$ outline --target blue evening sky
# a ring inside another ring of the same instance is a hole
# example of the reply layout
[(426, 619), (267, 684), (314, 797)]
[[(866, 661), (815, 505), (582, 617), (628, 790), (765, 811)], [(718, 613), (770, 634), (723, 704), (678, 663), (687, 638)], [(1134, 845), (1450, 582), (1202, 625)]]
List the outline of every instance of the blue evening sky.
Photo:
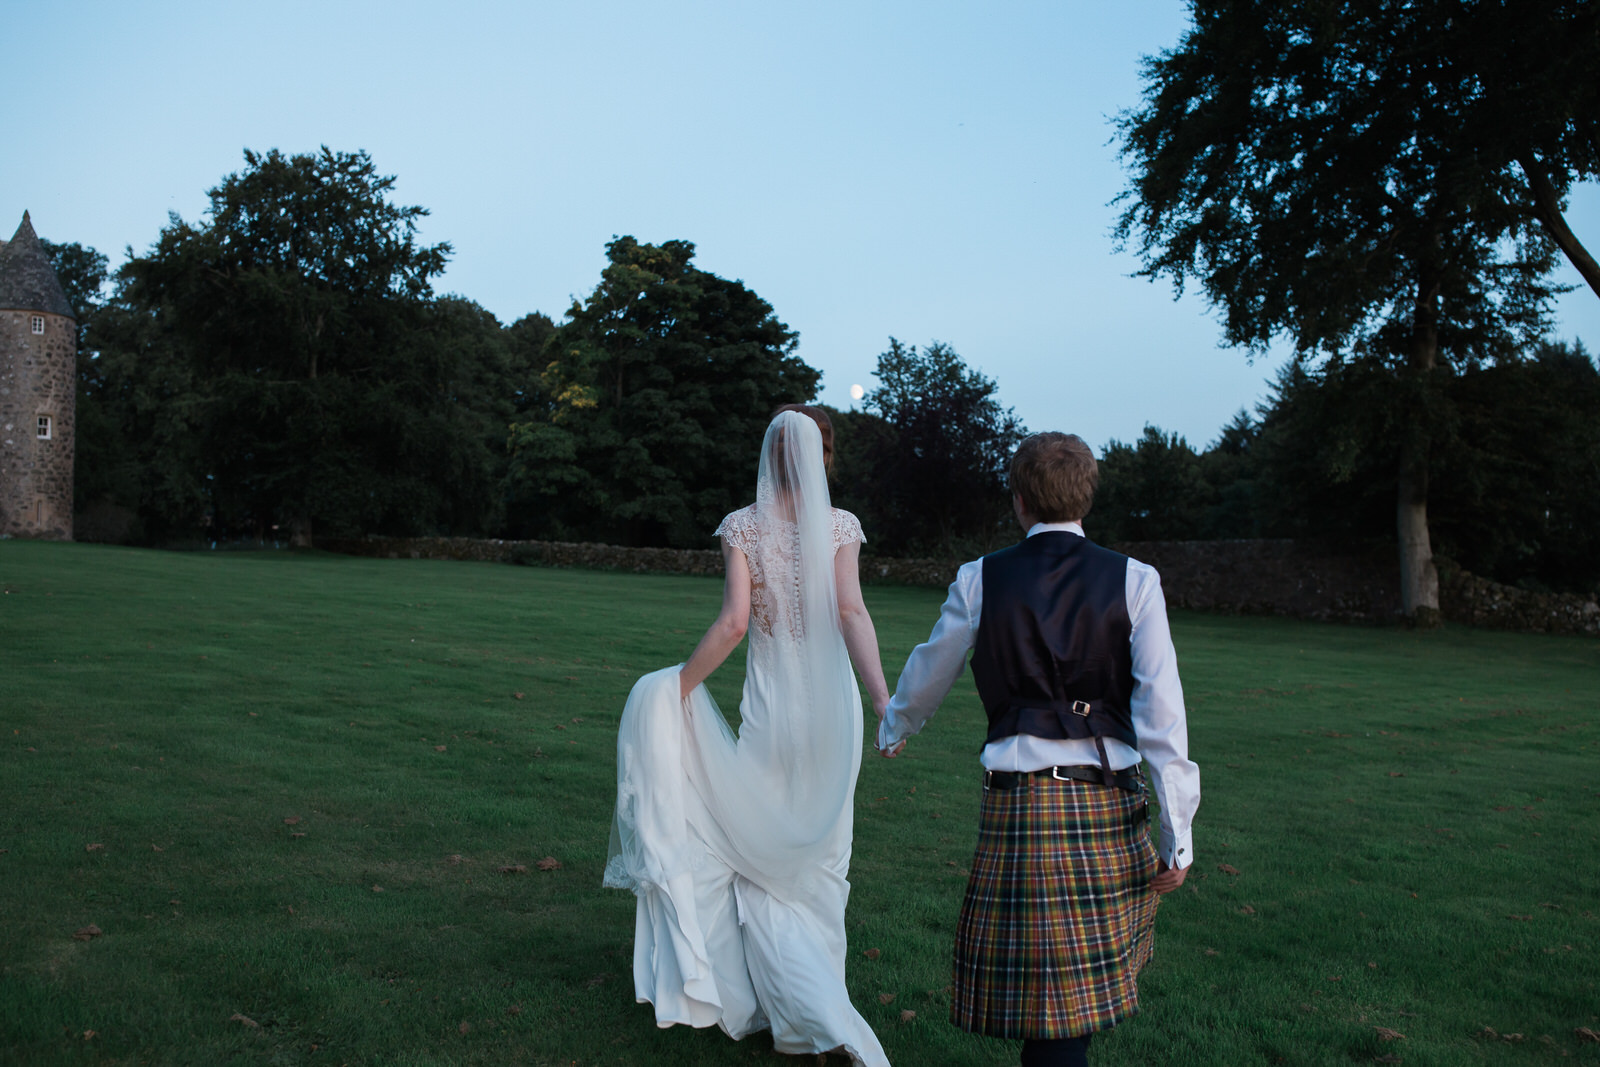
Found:
[[(1138, 58), (1175, 44), (1187, 20), (1179, 0), (959, 4), (939, 2), (547, 3), (122, 3), (7, 3), (0, 94), (9, 132), (0, 164), (0, 224), (10, 229), (26, 207), (42, 236), (94, 245), (120, 264), (124, 248), (148, 249), (171, 210), (193, 220), (205, 211), (205, 191), (242, 164), (242, 148), (369, 150), (381, 172), (398, 175), (397, 201), (430, 208), (421, 238), (452, 243), (455, 255), (438, 288), (473, 298), (507, 322), (536, 309), (557, 318), (596, 283), (612, 235), (695, 241), (700, 266), (751, 285), (801, 337), (799, 355), (824, 372), (822, 399), (847, 408), (853, 382), (872, 388), (871, 371), (890, 334), (916, 345), (942, 339), (1000, 384), (1000, 398), (1032, 428), (1076, 430), (1097, 448), (1155, 423), (1203, 446), (1236, 410), (1256, 404), (1281, 357), (1249, 363), (1242, 352), (1219, 349), (1217, 321), (1195, 295), (1174, 302), (1170, 285), (1130, 278), (1138, 263), (1112, 247), (1113, 199), (1125, 185), (1109, 118), (1139, 102)], [(1600, 349), (1600, 299), (1582, 288), (1559, 302), (1556, 334)], [(1591, 184), (1576, 193), (1568, 219), (1592, 249), (1600, 245), (1600, 190)]]

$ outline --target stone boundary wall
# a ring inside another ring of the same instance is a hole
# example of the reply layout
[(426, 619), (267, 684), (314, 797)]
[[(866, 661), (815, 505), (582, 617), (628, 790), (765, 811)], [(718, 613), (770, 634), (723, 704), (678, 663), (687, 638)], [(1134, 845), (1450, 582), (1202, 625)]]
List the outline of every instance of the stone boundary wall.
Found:
[[(1287, 540), (1241, 540), (1121, 543), (1112, 547), (1159, 569), (1169, 606), (1229, 614), (1266, 614), (1329, 621), (1377, 623), (1400, 621), (1398, 570), (1392, 549), (1353, 550), (1346, 546)], [(623, 547), (597, 544), (483, 539), (366, 537), (345, 539), (318, 538), (316, 546), (329, 551), (367, 557), (503, 562), (573, 568), (713, 576), (723, 573), (721, 551)], [(1496, 629), (1600, 636), (1600, 607), (1591, 597), (1534, 593), (1482, 579), (1441, 560), (1441, 612), (1448, 621)], [(861, 572), (863, 583), (943, 587), (953, 580), (961, 560), (862, 558)]]
[(1229, 540), (1122, 543), (1112, 547), (1159, 570), (1169, 606), (1230, 614), (1268, 614), (1329, 621), (1367, 622), (1399, 619), (1401, 606), (1397, 566), (1390, 551), (1381, 555), (1292, 540)]
[(1441, 612), (1447, 620), (1481, 627), (1524, 632), (1579, 634), (1600, 637), (1600, 607), (1595, 598), (1568, 594), (1538, 593), (1507, 586), (1448, 566), (1441, 569)]

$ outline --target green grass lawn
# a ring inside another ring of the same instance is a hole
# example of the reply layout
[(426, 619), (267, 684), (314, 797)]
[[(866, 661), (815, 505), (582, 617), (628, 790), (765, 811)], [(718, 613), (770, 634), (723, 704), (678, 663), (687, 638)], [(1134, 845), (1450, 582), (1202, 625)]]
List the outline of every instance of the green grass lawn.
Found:
[[(734, 1044), (718, 1031), (659, 1030), (631, 989), (632, 896), (599, 888), (614, 791), (614, 727), (637, 675), (684, 658), (720, 602), (716, 580), (278, 553), (186, 554), (8, 541), (0, 555), (0, 1062), (35, 1064), (779, 1064), (764, 1037)], [(1096, 1064), (1600, 1063), (1577, 1029), (1600, 1030), (1600, 641), (1450, 630), (1428, 633), (1178, 614), (1173, 621), (1205, 794), (1195, 833), (1198, 866), (1161, 908), (1155, 958), (1142, 980), (1144, 1015), (1094, 1042)], [(866, 760), (860, 783), (850, 919), (852, 994), (898, 1066), (1016, 1063), (1016, 1045), (968, 1037), (946, 1021), (949, 948), (975, 832), (982, 716), (967, 679), (901, 761)], [(937, 614), (937, 590), (869, 588), (890, 679)], [(736, 708), (742, 665), (736, 655), (711, 684), (725, 708)]]

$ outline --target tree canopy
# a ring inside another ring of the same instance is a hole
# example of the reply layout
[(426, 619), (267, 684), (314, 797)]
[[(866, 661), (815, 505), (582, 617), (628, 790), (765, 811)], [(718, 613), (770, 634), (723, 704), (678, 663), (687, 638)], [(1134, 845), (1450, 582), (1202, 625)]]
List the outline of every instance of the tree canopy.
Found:
[(776, 317), (771, 305), (739, 281), (725, 279), (693, 265), (694, 244), (679, 239), (652, 246), (625, 235), (606, 245), (608, 262), (593, 293), (572, 305), (564, 322), (546, 334), (522, 392), (522, 412), (509, 431), (512, 527), (526, 535), (645, 544), (703, 547), (722, 515), (752, 500), (760, 441), (775, 407), (812, 399), (821, 375), (793, 354), (798, 336)]
[(117, 407), (126, 450), (142, 458), (141, 511), (169, 533), (261, 530), (282, 525), (307, 542), (313, 525), (339, 532), (474, 529), (494, 505), (498, 439), (504, 431), (483, 381), (506, 375), (506, 358), (493, 317), (465, 300), (434, 301), (430, 283), (446, 263), (448, 244), (420, 245), (415, 231), (426, 210), (392, 203), (393, 178), (380, 175), (365, 152), (341, 153), (324, 148), (318, 154), (245, 153), (245, 167), (210, 190), (207, 217), (191, 224), (173, 215), (154, 246), (119, 270), (112, 305), (97, 317), (93, 342), (102, 351), (103, 403)]
[(889, 348), (879, 355), (875, 372), (879, 385), (865, 396), (864, 411), (842, 418), (836, 495), (844, 505), (858, 511), (876, 551), (960, 556), (988, 551), (1007, 538), (1014, 525), (1007, 486), (1008, 460), (1026, 432), (1012, 411), (999, 406), (996, 382), (969, 366), (952, 347), (937, 340), (920, 350), (890, 337)]
[[(1117, 236), (1135, 242), (1147, 276), (1197, 282), (1222, 315), (1225, 341), (1259, 351), (1286, 336), (1303, 359), (1367, 360), (1385, 372), (1400, 403), (1391, 431), (1396, 444), (1396, 513), (1406, 608), (1424, 620), (1437, 615), (1437, 591), (1427, 521), (1430, 448), (1441, 411), (1431, 373), (1442, 362), (1465, 366), (1511, 359), (1545, 335), (1557, 248), (1546, 227), (1571, 181), (1596, 172), (1593, 99), (1600, 40), (1594, 31), (1595, 5), (1566, 0), (1464, 6), (1444, 0), (1195, 0), (1192, 26), (1176, 48), (1146, 60), (1144, 106), (1121, 117), (1118, 130), (1134, 177)], [(1569, 38), (1563, 59), (1546, 63), (1534, 43)], [(1502, 85), (1527, 113), (1515, 119), (1498, 92)], [(1519, 166), (1519, 158), (1543, 176), (1551, 201)]]

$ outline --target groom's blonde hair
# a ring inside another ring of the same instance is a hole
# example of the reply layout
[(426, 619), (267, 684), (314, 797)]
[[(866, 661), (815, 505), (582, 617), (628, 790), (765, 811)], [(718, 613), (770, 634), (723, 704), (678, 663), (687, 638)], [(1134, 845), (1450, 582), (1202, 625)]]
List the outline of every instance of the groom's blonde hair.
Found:
[(1044, 432), (1029, 436), (1019, 446), (1010, 463), (1010, 484), (1013, 492), (1021, 497), (1026, 510), (1041, 522), (1079, 521), (1089, 513), (1098, 483), (1098, 467), (1092, 452), (1083, 440), (1076, 435), (1057, 432)]

